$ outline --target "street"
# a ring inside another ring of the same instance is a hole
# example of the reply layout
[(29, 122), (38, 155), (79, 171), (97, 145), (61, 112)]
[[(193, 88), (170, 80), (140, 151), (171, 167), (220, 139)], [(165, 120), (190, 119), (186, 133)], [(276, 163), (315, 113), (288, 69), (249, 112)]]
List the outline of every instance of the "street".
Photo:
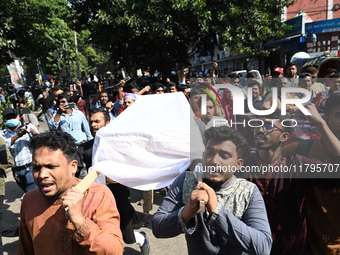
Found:
[[(20, 199), (23, 193), (22, 191), (16, 183), (13, 177), (11, 170), (7, 168), (6, 172), (7, 176), (6, 181), (6, 192), (3, 209), (3, 221), (13, 224), (19, 224), (20, 217), (20, 206), (21, 202)], [(183, 255), (187, 254), (186, 242), (183, 234), (175, 238), (165, 239), (157, 239), (153, 236), (150, 223), (147, 227), (143, 227), (135, 231), (143, 231), (147, 234), (150, 244), (151, 250), (150, 255), (157, 255), (155, 254), (168, 255), (179, 254)], [(4, 253), (4, 255), (15, 255), (18, 242), (18, 237), (2, 237)], [(131, 195), (131, 203), (134, 207), (138, 215), (141, 217), (143, 209), (141, 205), (138, 205), (138, 201), (144, 197), (142, 191), (130, 189)], [(136, 255), (141, 254), (139, 246), (136, 244), (131, 244), (126, 246), (125, 244), (124, 255)], [(164, 196), (155, 190), (153, 210), (149, 212), (154, 215)], [(47, 132), (47, 122), (40, 122), (40, 132)]]

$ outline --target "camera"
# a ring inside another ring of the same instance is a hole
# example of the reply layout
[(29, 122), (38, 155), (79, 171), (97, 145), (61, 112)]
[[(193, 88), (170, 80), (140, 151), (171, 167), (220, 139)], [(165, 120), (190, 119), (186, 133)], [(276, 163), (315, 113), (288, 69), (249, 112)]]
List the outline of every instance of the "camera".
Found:
[(17, 107), (15, 110), (16, 114), (20, 115), (20, 116), (24, 114), (29, 114), (30, 112), (30, 108), (28, 107)]
[(68, 103), (68, 108), (70, 109), (74, 109), (74, 104), (76, 103)]

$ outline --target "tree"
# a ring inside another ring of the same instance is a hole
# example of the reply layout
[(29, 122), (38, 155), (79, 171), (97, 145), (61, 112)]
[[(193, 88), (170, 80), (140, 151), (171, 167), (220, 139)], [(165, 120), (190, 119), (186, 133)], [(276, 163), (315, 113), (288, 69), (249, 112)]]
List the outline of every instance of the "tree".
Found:
[(70, 16), (71, 12), (66, 0), (19, 0), (15, 1), (7, 0), (3, 0), (0, 4), (1, 21), (0, 28), (0, 64), (7, 64), (13, 61), (13, 58), (22, 58), (29, 73), (33, 78), (38, 71), (37, 64), (37, 60), (44, 65), (43, 70), (53, 71), (57, 71), (57, 62), (53, 57), (53, 53), (63, 40), (72, 41), (72, 32), (68, 25), (70, 22)]
[[(20, 0), (16, 1), (4, 0), (0, 4), (0, 18), (1, 16), (0, 35), (1, 41), (0, 50), (2, 63), (8, 63), (12, 61), (10, 53), (20, 57), (27, 56), (35, 58), (47, 53), (50, 46), (50, 41), (46, 39), (50, 36), (50, 32), (60, 33), (62, 31), (56, 30), (54, 18), (58, 18), (62, 20), (67, 20), (70, 11), (65, 0), (57, 0), (53, 1), (47, 0)], [(48, 29), (53, 29), (52, 31), (48, 31)]]
[[(76, 58), (74, 45), (74, 35), (73, 31), (76, 27), (74, 22), (75, 14), (68, 4), (67, 0), (3, 0), (0, 3), (0, 65), (9, 64), (16, 57), (21, 59), (25, 65), (26, 76), (30, 81), (35, 80), (35, 75), (38, 71), (37, 63), (39, 63), (43, 72), (58, 77), (59, 71), (69, 71), (72, 75), (72, 79), (76, 77)], [(79, 55), (81, 71), (97, 73), (97, 66), (109, 66), (105, 64), (109, 59), (106, 53), (96, 47), (91, 41), (91, 35), (85, 26), (78, 26), (78, 35)], [(93, 49), (90, 57), (86, 49)]]
[(288, 0), (246, 0), (242, 1), (236, 0), (223, 1), (219, 0), (121, 0), (106, 1), (90, 0), (85, 1), (75, 0), (69, 0), (78, 17), (78, 21), (87, 22), (92, 33), (93, 42), (105, 50), (110, 52), (113, 58), (126, 66), (131, 65), (135, 68), (144, 67), (156, 67), (166, 72), (177, 63), (187, 63), (188, 57), (188, 49), (192, 48), (194, 52), (204, 55), (210, 55), (215, 47), (223, 48), (230, 47), (239, 52), (247, 52), (252, 54), (263, 53), (262, 41), (269, 37), (281, 36), (286, 28), (279, 18), (284, 6), (289, 6), (292, 2)]

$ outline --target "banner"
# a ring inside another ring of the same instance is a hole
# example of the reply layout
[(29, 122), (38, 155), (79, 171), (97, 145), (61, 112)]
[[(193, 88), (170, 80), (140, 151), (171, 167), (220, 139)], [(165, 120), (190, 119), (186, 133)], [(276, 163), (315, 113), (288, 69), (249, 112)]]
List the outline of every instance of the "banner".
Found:
[(23, 71), (22, 67), (20, 65), (19, 60), (15, 60), (14, 62), (9, 65), (7, 65), (7, 68), (11, 77), (11, 83), (16, 87), (20, 87), (22, 83), (24, 78)]
[(93, 150), (93, 166), (90, 170), (96, 170), (102, 173), (96, 180), (97, 183), (105, 183), (105, 175), (111, 179), (129, 187), (142, 190), (158, 189), (171, 184), (178, 175), (189, 168), (191, 161), (190, 154), (195, 158), (200, 158), (204, 149), (204, 147), (201, 139), (190, 139), (201, 136), (194, 120), (190, 121), (193, 117), (193, 113), (187, 100), (182, 92), (164, 94), (139, 96), (135, 102), (108, 125), (100, 129), (96, 135)]

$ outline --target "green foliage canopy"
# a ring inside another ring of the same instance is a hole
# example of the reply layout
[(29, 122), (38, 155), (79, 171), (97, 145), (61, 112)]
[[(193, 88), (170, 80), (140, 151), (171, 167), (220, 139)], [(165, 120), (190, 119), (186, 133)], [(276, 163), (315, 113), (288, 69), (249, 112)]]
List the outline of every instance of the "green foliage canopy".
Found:
[(282, 0), (231, 0), (227, 1), (219, 0), (115, 0), (108, 1), (104, 0), (70, 0), (71, 5), (76, 12), (80, 23), (87, 22), (92, 33), (92, 39), (99, 46), (112, 54), (113, 58), (127, 65), (133, 63), (139, 67), (154, 66), (163, 67), (177, 63), (187, 63), (189, 47), (195, 52), (204, 55), (211, 55), (216, 46), (222, 49), (231, 48), (238, 52), (247, 52), (251, 54), (258, 54), (265, 53), (262, 46), (262, 41), (270, 37), (281, 37), (286, 29), (280, 16), (284, 7), (290, 5), (292, 1)]

